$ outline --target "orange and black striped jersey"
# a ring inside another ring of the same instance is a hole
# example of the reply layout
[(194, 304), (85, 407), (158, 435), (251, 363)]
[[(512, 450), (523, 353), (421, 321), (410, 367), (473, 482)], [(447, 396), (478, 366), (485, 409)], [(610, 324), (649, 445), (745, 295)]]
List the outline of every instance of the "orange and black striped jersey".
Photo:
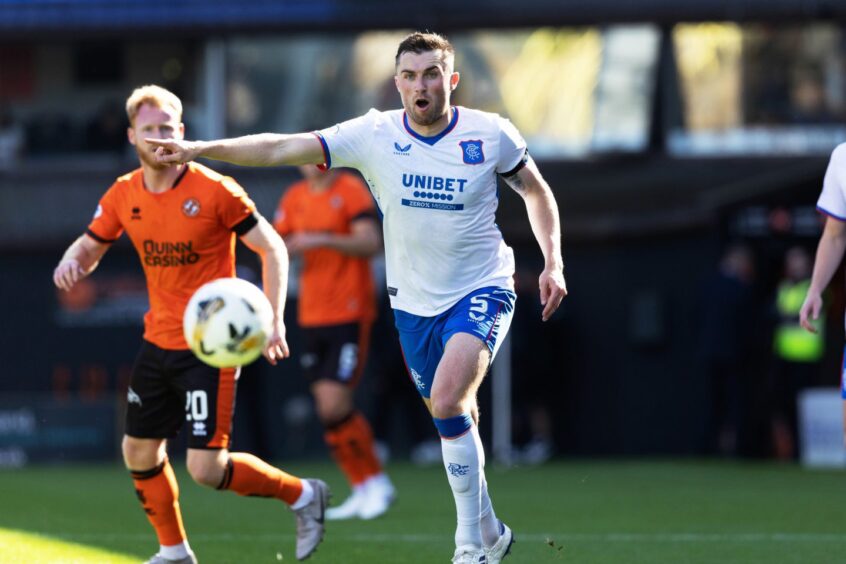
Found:
[(145, 317), (144, 338), (159, 347), (172, 350), (188, 348), (183, 336), (182, 323), (183, 312), (194, 291), (203, 284), (217, 278), (235, 276), (235, 236), (244, 234), (257, 223), (256, 208), (244, 189), (234, 180), (197, 163), (189, 163), (171, 190), (161, 193), (151, 193), (144, 187), (142, 169), (138, 169), (117, 179), (101, 199), (94, 217), (88, 227), (88, 235), (103, 243), (113, 243), (125, 231), (139, 254), (147, 282), (150, 308)]
[[(334, 249), (319, 248), (303, 252), (303, 266), (300, 279), (298, 320), (301, 326), (312, 327), (373, 320), (376, 313), (374, 284), (369, 259), (347, 255)], [(375, 206), (368, 189), (358, 177), (341, 171), (327, 190), (319, 192), (310, 190), (305, 180), (296, 183), (289, 188), (281, 198), (275, 215), (274, 226), (283, 237), (292, 233), (311, 232), (322, 232), (336, 234), (350, 234), (353, 221), (366, 217), (375, 218)]]

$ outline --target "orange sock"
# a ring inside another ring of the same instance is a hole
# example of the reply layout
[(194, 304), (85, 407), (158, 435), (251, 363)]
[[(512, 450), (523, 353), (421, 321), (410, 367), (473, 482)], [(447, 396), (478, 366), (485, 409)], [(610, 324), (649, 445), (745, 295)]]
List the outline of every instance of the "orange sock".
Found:
[(301, 495), (303, 488), (300, 478), (290, 475), (252, 455), (247, 453), (230, 453), (229, 460), (223, 480), (217, 489), (228, 489), (244, 496), (273, 497), (281, 500), (291, 506)]
[(178, 499), (179, 494), (178, 485), (172, 468), (167, 458), (162, 464), (148, 471), (131, 471), (137, 495), (146, 513), (149, 520), (156, 532), (160, 545), (165, 546), (177, 545), (185, 541), (186, 535), (182, 520)]
[(346, 476), (351, 485), (359, 485), (369, 478), (382, 472), (381, 465), (376, 455), (372, 430), (364, 416), (359, 411), (354, 411), (351, 415), (339, 424), (328, 428), (324, 435), (325, 440), (331, 451), (333, 458)]

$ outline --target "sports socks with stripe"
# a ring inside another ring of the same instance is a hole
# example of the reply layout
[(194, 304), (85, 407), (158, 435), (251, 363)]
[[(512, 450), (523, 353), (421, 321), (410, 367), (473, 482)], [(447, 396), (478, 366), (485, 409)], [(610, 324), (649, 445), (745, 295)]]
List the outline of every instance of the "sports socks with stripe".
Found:
[(131, 471), (131, 473), (137, 496), (151, 524), (155, 530), (163, 552), (170, 554), (174, 558), (187, 556), (190, 552), (190, 548), (187, 542), (179, 504), (179, 490), (173, 469), (166, 457), (163, 462), (155, 468), (144, 471)]
[[(244, 496), (272, 497), (281, 500), (292, 507), (296, 504), (305, 505), (310, 501), (309, 492), (305, 490), (307, 483), (299, 478), (284, 472), (249, 453), (230, 453), (229, 458), (223, 479), (216, 489), (227, 489)], [(311, 490), (310, 485), (307, 489)]]
[(337, 423), (326, 427), (324, 437), (334, 459), (352, 486), (359, 486), (372, 477), (382, 474), (382, 468), (375, 451), (375, 445), (372, 430), (366, 418), (358, 411), (353, 411), (349, 416)]
[(458, 547), (469, 545), (481, 548), (482, 542), (480, 523), (482, 508), (482, 466), (484, 459), (483, 451), (477, 428), (469, 413), (442, 419), (433, 418), (441, 437), (443, 461), (456, 506), (457, 524), (455, 535), (455, 543)]

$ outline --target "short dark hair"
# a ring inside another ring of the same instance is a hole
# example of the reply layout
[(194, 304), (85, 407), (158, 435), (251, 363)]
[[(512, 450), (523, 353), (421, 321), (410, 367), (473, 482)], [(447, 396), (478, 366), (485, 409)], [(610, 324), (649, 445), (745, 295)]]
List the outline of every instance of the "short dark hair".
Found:
[(439, 34), (431, 32), (414, 32), (405, 37), (399, 44), (395, 59), (395, 65), (398, 66), (400, 58), (403, 53), (410, 52), (417, 54), (429, 51), (442, 50), (445, 59), (450, 56), (454, 56), (455, 51), (452, 45), (446, 38)]

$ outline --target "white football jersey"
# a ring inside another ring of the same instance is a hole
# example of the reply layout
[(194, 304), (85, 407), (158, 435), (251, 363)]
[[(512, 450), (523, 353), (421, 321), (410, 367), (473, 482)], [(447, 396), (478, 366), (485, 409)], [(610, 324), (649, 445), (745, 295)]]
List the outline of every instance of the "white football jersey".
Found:
[(365, 115), (317, 132), (325, 151), (326, 165), (330, 167), (351, 167), (359, 170), (369, 185), (382, 215), (386, 258), (386, 279), (392, 307), (415, 315), (434, 316), (448, 309), (473, 290), (488, 286), (513, 289), (514, 257), (495, 222), (495, 213), (498, 203), (496, 173), (506, 174), (520, 167), (527, 160), (526, 143), (511, 122), (498, 115), (455, 106), (452, 119), (444, 131), (433, 137), (420, 136), (409, 127), (404, 110), (382, 112), (372, 109)]
[(846, 143), (837, 146), (832, 153), (824, 179), (823, 189), (817, 203), (818, 210), (841, 221), (846, 221)]

